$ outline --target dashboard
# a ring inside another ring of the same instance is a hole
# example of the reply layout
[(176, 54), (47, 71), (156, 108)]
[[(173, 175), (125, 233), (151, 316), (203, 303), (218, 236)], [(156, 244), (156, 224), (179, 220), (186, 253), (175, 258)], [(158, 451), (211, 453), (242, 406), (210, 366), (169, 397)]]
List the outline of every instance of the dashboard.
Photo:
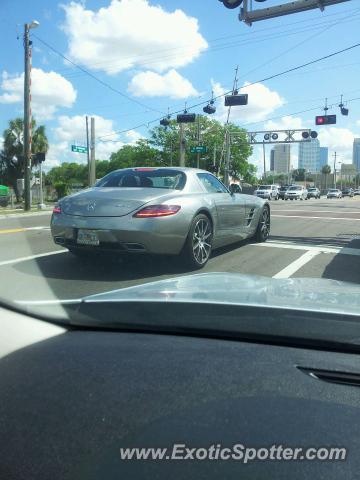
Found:
[[(360, 400), (359, 391), (360, 356), (352, 354), (203, 337), (94, 330), (83, 328), (68, 329), (2, 309), (0, 313), (0, 327), (3, 335), (0, 341), (0, 442), (1, 446), (0, 479), (35, 479), (170, 479), (252, 479), (256, 478), (293, 479), (301, 478), (354, 479), (360, 470)], [(193, 447), (207, 447), (213, 444), (228, 446), (240, 443), (250, 447), (280, 445), (307, 447), (340, 446), (347, 448), (346, 461), (254, 461), (245, 465), (239, 461), (203, 460), (121, 460), (120, 449), (129, 447), (170, 447), (174, 444), (184, 444)]]

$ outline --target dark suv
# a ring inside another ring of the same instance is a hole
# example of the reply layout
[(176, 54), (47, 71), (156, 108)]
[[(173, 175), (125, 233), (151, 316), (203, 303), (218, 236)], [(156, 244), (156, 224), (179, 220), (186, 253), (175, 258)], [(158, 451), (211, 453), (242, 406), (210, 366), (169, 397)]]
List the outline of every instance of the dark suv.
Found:
[(354, 192), (352, 188), (346, 188), (342, 190), (342, 196), (345, 197), (345, 196), (352, 197), (354, 196)]
[(291, 186), (289, 185), (282, 185), (284, 186), (280, 186), (279, 191), (279, 198), (284, 200), (285, 198), (285, 193), (288, 189)]

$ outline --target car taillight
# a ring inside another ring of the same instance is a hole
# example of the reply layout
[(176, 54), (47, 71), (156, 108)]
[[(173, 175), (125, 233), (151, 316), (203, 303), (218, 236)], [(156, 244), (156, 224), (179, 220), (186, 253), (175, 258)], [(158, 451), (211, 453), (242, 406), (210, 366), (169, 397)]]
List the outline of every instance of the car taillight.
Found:
[(176, 205), (152, 205), (144, 208), (139, 211), (135, 214), (134, 215), (135, 218), (144, 218), (159, 217), (170, 216), (176, 214), (181, 208), (180, 206)]
[(56, 205), (53, 209), (52, 213), (55, 214), (61, 214), (61, 207), (58, 205)]

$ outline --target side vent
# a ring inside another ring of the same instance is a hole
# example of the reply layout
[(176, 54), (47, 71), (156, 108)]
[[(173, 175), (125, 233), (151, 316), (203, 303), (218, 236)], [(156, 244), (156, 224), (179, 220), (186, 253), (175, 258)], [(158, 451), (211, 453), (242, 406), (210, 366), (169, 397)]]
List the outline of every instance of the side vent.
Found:
[(248, 226), (249, 226), (253, 218), (255, 212), (255, 208), (252, 208), (249, 212), (249, 213), (246, 219), (247, 225)]

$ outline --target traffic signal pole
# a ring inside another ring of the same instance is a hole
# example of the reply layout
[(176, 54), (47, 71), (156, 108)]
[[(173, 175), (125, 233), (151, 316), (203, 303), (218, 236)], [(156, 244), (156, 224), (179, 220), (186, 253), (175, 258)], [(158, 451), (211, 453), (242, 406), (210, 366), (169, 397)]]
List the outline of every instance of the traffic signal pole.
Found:
[(88, 183), (89, 187), (91, 185), (90, 172), (90, 157), (89, 132), (88, 120), (88, 116), (86, 116), (86, 132), (87, 150), (87, 158), (88, 176)]
[(95, 118), (91, 116), (91, 141), (90, 146), (91, 150), (90, 167), (90, 186), (94, 185), (96, 181), (96, 175), (95, 154)]
[[(200, 115), (198, 115), (197, 118), (197, 144), (199, 147), (200, 143)], [(200, 166), (200, 152), (198, 152), (197, 155), (197, 167), (199, 170)]]
[(31, 188), (30, 184), (31, 170), (31, 99), (31, 47), (29, 39), (29, 31), (30, 27), (29, 24), (24, 24), (24, 48), (25, 52), (24, 63), (24, 135), (23, 145), (24, 165), (24, 189), (25, 211), (29, 211), (31, 208)]
[(182, 123), (180, 123), (180, 167), (185, 167), (185, 147), (184, 128), (184, 124)]

